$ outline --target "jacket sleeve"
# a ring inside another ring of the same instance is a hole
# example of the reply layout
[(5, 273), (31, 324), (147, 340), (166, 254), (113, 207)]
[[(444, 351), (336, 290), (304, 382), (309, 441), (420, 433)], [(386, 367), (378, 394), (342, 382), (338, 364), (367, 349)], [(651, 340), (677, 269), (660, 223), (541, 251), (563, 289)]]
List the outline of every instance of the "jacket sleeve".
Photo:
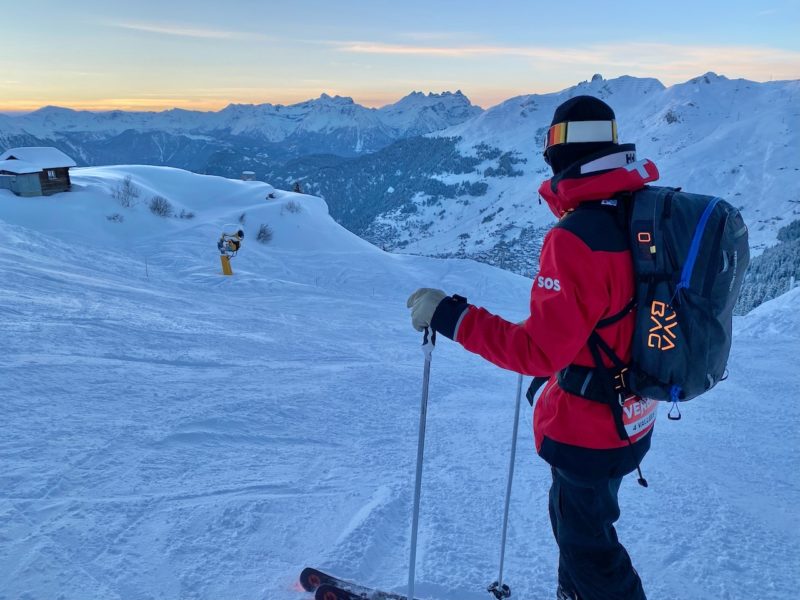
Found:
[(587, 245), (574, 234), (564, 229), (554, 228), (545, 238), (540, 259), (540, 271), (533, 281), (530, 304), (530, 316), (523, 324), (514, 324), (481, 308), (469, 305), (459, 319), (454, 338), (468, 350), (478, 354), (500, 367), (526, 375), (549, 376), (569, 365), (586, 343), (592, 331), (607, 309), (610, 297), (600, 265)]

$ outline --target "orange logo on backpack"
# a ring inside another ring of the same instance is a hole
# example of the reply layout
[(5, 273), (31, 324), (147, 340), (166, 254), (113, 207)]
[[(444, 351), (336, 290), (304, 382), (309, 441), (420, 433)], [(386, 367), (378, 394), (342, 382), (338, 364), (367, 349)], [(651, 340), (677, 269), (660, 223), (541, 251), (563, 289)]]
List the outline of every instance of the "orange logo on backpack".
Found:
[(653, 301), (651, 305), (651, 310), (650, 317), (652, 325), (649, 330), (648, 341), (648, 347), (664, 351), (670, 350), (676, 347), (677, 335), (674, 330), (677, 325), (677, 316), (670, 306), (663, 302), (657, 301)]

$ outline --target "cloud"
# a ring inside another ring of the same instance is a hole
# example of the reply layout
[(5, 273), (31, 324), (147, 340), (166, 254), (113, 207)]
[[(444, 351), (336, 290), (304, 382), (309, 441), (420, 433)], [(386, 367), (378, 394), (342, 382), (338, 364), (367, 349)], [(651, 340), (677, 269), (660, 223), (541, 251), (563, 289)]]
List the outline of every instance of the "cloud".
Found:
[(407, 31), (398, 34), (398, 38), (424, 42), (446, 41), (463, 40), (474, 40), (479, 36), (473, 32), (441, 31)]
[[(434, 57), (469, 58), (484, 56), (517, 56), (547, 59), (570, 55), (576, 58), (581, 55), (573, 50), (559, 50), (547, 47), (518, 47), (483, 45), (445, 46), (436, 46), (401, 44), (393, 44), (377, 42), (350, 41), (352, 42), (332, 42), (340, 52), (367, 54), (402, 55), (414, 55)], [(588, 54), (584, 58), (589, 59)]]
[(637, 76), (661, 76), (667, 84), (682, 81), (708, 71), (716, 71), (729, 76), (763, 80), (771, 78), (792, 79), (800, 77), (800, 52), (764, 47), (736, 46), (690, 46), (667, 44), (634, 42), (617, 44), (605, 44), (564, 48), (549, 46), (455, 45), (394, 44), (380, 42), (346, 41), (329, 43), (339, 52), (372, 55), (384, 55), (454, 59), (517, 58), (533, 61), (541, 68), (555, 68), (572, 67), (586, 71), (606, 73), (610, 71)]
[(203, 39), (230, 40), (244, 40), (267, 39), (264, 35), (238, 31), (212, 29), (188, 26), (180, 24), (147, 23), (143, 22), (117, 22), (110, 24), (114, 27), (130, 30), (176, 37), (185, 37)]
[(755, 80), (764, 80), (772, 78), (791, 79), (800, 77), (800, 52), (761, 47), (737, 46), (683, 46), (664, 44), (630, 44), (610, 45), (602, 48), (608, 64), (630, 70), (631, 74), (641, 74), (648, 73), (653, 76), (661, 76), (670, 81), (687, 79), (707, 71), (715, 71), (731, 77), (743, 77)]

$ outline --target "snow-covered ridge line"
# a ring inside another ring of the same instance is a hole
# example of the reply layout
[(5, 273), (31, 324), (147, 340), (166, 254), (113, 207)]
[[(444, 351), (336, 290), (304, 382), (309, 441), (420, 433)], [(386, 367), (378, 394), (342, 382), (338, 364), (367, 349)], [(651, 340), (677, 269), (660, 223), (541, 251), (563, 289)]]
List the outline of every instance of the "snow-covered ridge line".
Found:
[(318, 98), (290, 105), (272, 104), (231, 104), (218, 111), (196, 111), (177, 108), (158, 112), (112, 110), (108, 111), (90, 111), (48, 106), (23, 116), (0, 118), (0, 130), (21, 131), (40, 136), (50, 136), (65, 132), (119, 133), (126, 130), (184, 132), (212, 132), (224, 130), (234, 134), (257, 134), (272, 142), (280, 141), (299, 130), (322, 132), (353, 126), (391, 130), (396, 135), (426, 133), (453, 125), (482, 112), (481, 108), (473, 105), (460, 91), (426, 94), (414, 92), (395, 103), (379, 108), (370, 108), (355, 103), (352, 98), (323, 94)]

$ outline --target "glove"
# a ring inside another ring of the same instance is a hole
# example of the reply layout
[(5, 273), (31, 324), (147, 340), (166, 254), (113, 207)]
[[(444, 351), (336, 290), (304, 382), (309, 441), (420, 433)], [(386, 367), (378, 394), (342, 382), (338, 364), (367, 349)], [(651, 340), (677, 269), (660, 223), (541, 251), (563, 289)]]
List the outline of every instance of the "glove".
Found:
[(407, 307), (411, 309), (411, 318), (414, 329), (421, 332), (426, 328), (430, 326), (431, 321), (438, 305), (448, 295), (443, 291), (438, 289), (426, 288), (420, 288), (411, 295), (407, 301)]

